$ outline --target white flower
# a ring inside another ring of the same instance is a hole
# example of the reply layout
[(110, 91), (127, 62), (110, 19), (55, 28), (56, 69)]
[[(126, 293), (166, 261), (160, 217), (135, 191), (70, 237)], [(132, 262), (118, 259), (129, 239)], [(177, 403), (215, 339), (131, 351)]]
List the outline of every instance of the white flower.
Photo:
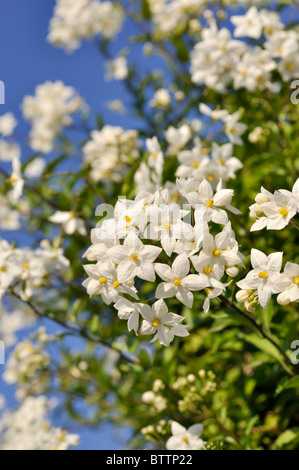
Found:
[(154, 97), (149, 103), (151, 107), (164, 109), (168, 108), (171, 103), (171, 96), (167, 89), (158, 89), (155, 93)]
[(159, 276), (164, 282), (158, 285), (155, 296), (159, 299), (168, 298), (175, 296), (178, 300), (188, 307), (191, 308), (193, 304), (194, 297), (191, 291), (198, 291), (203, 289), (209, 285), (207, 278), (201, 274), (196, 275), (192, 274), (189, 274), (190, 270), (190, 263), (186, 253), (183, 253), (175, 259), (171, 268), (167, 265), (159, 263), (154, 264), (156, 271)]
[(105, 80), (109, 81), (112, 80), (123, 80), (127, 78), (128, 76), (128, 70), (126, 57), (120, 56), (113, 60), (107, 61), (105, 65), (106, 65), (106, 71)]
[(17, 121), (12, 113), (7, 113), (1, 116), (0, 117), (0, 134), (3, 136), (10, 136), (13, 132), (17, 124)]
[(186, 124), (184, 124), (177, 129), (172, 126), (168, 128), (165, 134), (166, 139), (169, 144), (168, 152), (172, 155), (175, 155), (178, 151), (182, 149), (189, 140), (191, 138), (191, 134), (190, 127)]
[(234, 26), (236, 26), (234, 33), (234, 37), (243, 37), (248, 36), (248, 37), (257, 39), (261, 37), (263, 29), (263, 21), (259, 12), (255, 6), (253, 6), (247, 11), (245, 15), (233, 15), (230, 19)]
[(131, 232), (124, 241), (124, 245), (119, 245), (109, 249), (108, 254), (112, 261), (118, 265), (117, 269), (119, 282), (125, 282), (137, 276), (142, 279), (153, 282), (155, 279), (155, 273), (153, 263), (162, 250), (161, 248), (149, 245), (144, 245), (135, 233)]
[(285, 267), (283, 276), (278, 279), (276, 287), (281, 292), (277, 298), (278, 303), (285, 305), (291, 302), (293, 302), (299, 299), (299, 265), (294, 263), (287, 262)]
[(154, 303), (152, 307), (144, 304), (140, 306), (140, 310), (143, 320), (140, 331), (144, 335), (154, 334), (153, 342), (158, 339), (161, 344), (168, 347), (171, 341), (172, 342), (175, 336), (184, 337), (189, 335), (186, 325), (180, 325), (180, 322), (183, 321), (184, 317), (173, 313), (168, 312), (167, 304), (161, 299)]
[(283, 253), (281, 252), (271, 254), (267, 256), (262, 252), (252, 248), (251, 255), (251, 262), (253, 269), (249, 272), (245, 278), (237, 283), (237, 286), (245, 290), (257, 291), (259, 304), (266, 309), (272, 295), (280, 292), (279, 284), (283, 280), (283, 276), (280, 274), (282, 263), (282, 259)]
[(225, 127), (225, 132), (229, 140), (234, 144), (238, 145), (242, 145), (243, 143), (242, 139), (239, 137), (246, 131), (247, 127), (248, 126), (242, 123), (238, 122), (239, 118), (239, 113), (238, 111), (233, 114), (226, 117), (224, 121)]
[[(217, 186), (216, 193), (214, 194), (212, 187), (209, 182), (204, 179), (199, 185), (197, 180), (188, 180), (184, 189), (185, 195), (188, 201), (194, 208), (195, 205), (195, 222), (197, 223), (197, 217), (202, 217), (203, 222), (208, 222), (212, 221), (219, 224), (225, 225), (228, 221), (227, 213), (219, 207), (225, 207), (235, 213), (240, 215), (240, 211), (234, 208), (230, 205), (233, 195), (233, 190), (227, 189), (222, 189), (222, 181), (220, 180)], [(201, 208), (197, 208), (196, 205), (201, 205)]]
[(66, 234), (70, 235), (76, 232), (83, 236), (86, 235), (86, 229), (84, 224), (84, 220), (75, 216), (75, 213), (71, 212), (56, 211), (48, 220), (53, 223), (58, 224), (62, 224), (63, 229)]
[(178, 423), (173, 421), (171, 426), (172, 436), (168, 440), (165, 447), (169, 450), (205, 450), (204, 442), (200, 437), (202, 433), (203, 429), (203, 424), (197, 424), (193, 425), (187, 429)]
[(139, 305), (141, 304), (131, 302), (125, 298), (121, 298), (115, 303), (114, 308), (118, 311), (118, 315), (121, 320), (127, 320), (128, 331), (134, 330), (137, 335), (139, 327), (139, 322), (140, 310)]

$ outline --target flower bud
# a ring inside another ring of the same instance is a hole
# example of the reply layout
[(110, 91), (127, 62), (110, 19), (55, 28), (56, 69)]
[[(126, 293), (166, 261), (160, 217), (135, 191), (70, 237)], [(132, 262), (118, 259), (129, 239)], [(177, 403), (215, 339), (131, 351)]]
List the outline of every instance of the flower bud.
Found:
[(155, 399), (155, 394), (151, 391), (146, 391), (148, 392), (144, 392), (142, 396), (142, 401), (147, 404), (153, 403), (153, 402)]
[(255, 213), (258, 216), (262, 216), (264, 214), (263, 211), (262, 206), (259, 204), (254, 204), (252, 207), (252, 209)]
[(249, 297), (250, 294), (249, 294), (247, 290), (239, 290), (241, 291), (237, 292), (236, 297), (237, 301), (241, 303), (245, 302)]
[(290, 302), (290, 300), (288, 296), (285, 292), (283, 292), (279, 294), (277, 298), (277, 302), (281, 305), (284, 306), (289, 304)]
[(238, 268), (233, 266), (234, 267), (230, 267), (226, 268), (226, 274), (230, 277), (235, 277), (239, 274), (239, 270)]
[(270, 201), (269, 197), (265, 194), (263, 193), (259, 193), (255, 198), (256, 203), (259, 204), (259, 205)]

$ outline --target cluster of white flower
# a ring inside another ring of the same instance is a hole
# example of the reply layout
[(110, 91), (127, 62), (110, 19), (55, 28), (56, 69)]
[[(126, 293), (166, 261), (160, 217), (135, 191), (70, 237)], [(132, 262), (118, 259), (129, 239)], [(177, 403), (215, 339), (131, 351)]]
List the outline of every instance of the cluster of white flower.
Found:
[[(143, 191), (137, 193), (135, 200), (119, 199), (114, 210), (114, 217), (104, 220), (99, 228), (92, 231), (92, 245), (85, 255), (89, 261), (97, 261), (96, 264), (83, 266), (89, 276), (84, 285), (91, 296), (100, 294), (107, 304), (114, 303), (121, 319), (127, 320), (129, 330), (139, 331), (139, 316), (143, 319), (140, 329), (141, 334), (154, 335), (153, 342), (158, 338), (161, 344), (168, 345), (175, 336), (187, 336), (188, 332), (185, 326), (180, 324), (184, 318), (169, 311), (164, 299), (175, 297), (180, 302), (191, 309), (194, 300), (193, 291), (202, 291), (207, 294), (203, 310), (208, 311), (211, 298), (218, 297), (225, 289), (227, 284), (221, 281), (225, 273), (230, 277), (237, 276), (243, 257), (238, 250), (238, 245), (225, 210), (240, 213), (230, 205), (234, 190), (223, 189), (221, 179), (215, 191), (207, 180), (178, 178), (175, 186), (178, 197), (184, 206), (176, 204), (167, 188), (157, 190), (154, 194)], [(135, 277), (154, 283), (157, 273), (161, 281), (156, 288), (154, 297), (157, 301), (150, 307), (146, 302), (133, 302), (122, 295), (128, 295), (132, 299), (139, 300)], [(210, 233), (208, 223), (212, 222), (226, 226), (214, 238)]]
[(250, 216), (256, 221), (251, 228), (251, 231), (257, 231), (266, 228), (269, 230), (280, 230), (287, 226), (293, 218), (299, 211), (299, 178), (298, 178), (291, 191), (280, 189), (273, 194), (262, 187), (260, 192), (255, 199), (256, 203), (250, 206)]
[(149, 3), (153, 17), (152, 20), (156, 29), (156, 33), (162, 36), (171, 36), (180, 32), (185, 28), (190, 18), (194, 17), (198, 17), (206, 5), (207, 1), (205, 0), (149, 0)]
[[(299, 265), (295, 263), (287, 262), (283, 273), (281, 273), (283, 253), (273, 253), (268, 256), (258, 250), (253, 249), (251, 253), (251, 262), (253, 269), (247, 274), (246, 278), (236, 283), (242, 290), (237, 293), (236, 297), (239, 302), (245, 302), (246, 309), (251, 312), (255, 311), (258, 304), (266, 309), (273, 294), (279, 294), (277, 298), (278, 303), (282, 305), (287, 305), (292, 302), (299, 300)], [(250, 231), (256, 231), (265, 228), (275, 230), (280, 230), (287, 226), (292, 220), (299, 210), (299, 179), (297, 179), (291, 191), (280, 189), (273, 194), (262, 187), (260, 192), (256, 197), (256, 203), (250, 207), (250, 214), (252, 218), (256, 220)]]
[(17, 341), (16, 332), (32, 324), (35, 318), (32, 311), (29, 307), (15, 308), (10, 311), (6, 307), (3, 303), (0, 303), (0, 340), (4, 343), (6, 348), (8, 348), (14, 344)]
[(9, 220), (9, 216), (8, 212), (11, 205), (17, 204), (22, 195), (24, 183), (21, 173), (21, 165), (20, 161), (21, 155), (21, 150), (19, 145), (14, 142), (5, 140), (12, 135), (17, 124), (17, 121), (12, 113), (6, 113), (0, 117), (0, 161), (7, 163), (11, 163), (11, 175), (9, 179), (9, 182), (13, 188), (6, 194), (6, 201), (1, 209), (5, 222), (0, 224), (8, 227), (8, 230), (14, 229), (19, 227), (19, 217), (14, 210), (11, 222)]
[(54, 341), (55, 337), (47, 334), (44, 327), (41, 327), (32, 335), (36, 341), (33, 342), (28, 339), (18, 342), (15, 348), (9, 357), (3, 375), (3, 379), (9, 384), (15, 384), (17, 387), (16, 395), (19, 399), (23, 399), (28, 395), (36, 395), (43, 392), (48, 382), (48, 375), (43, 373), (47, 370), (51, 363), (51, 359), (46, 349), (46, 345)]
[(79, 436), (75, 434), (71, 434), (67, 431), (60, 428), (52, 426), (47, 417), (52, 408), (51, 404), (46, 396), (41, 396), (37, 397), (27, 397), (16, 411), (12, 411), (8, 410), (3, 413), (0, 419), (0, 450), (66, 450), (70, 447), (76, 447), (79, 443)]
[(62, 81), (50, 82), (48, 81), (41, 85), (37, 86), (34, 96), (25, 96), (22, 106), (24, 117), (31, 122), (32, 127), (29, 138), (31, 149), (45, 153), (50, 153), (53, 149), (55, 140), (59, 135), (65, 126), (70, 126), (73, 122), (71, 115), (78, 112), (79, 110), (83, 110), (86, 106), (82, 98), (78, 95), (73, 87), (65, 86)]
[(128, 167), (130, 159), (136, 159), (139, 155), (139, 151), (138, 132), (134, 130), (124, 130), (122, 127), (106, 125), (100, 130), (91, 131), (91, 140), (86, 143), (83, 149), (84, 159), (85, 163), (91, 167), (90, 177), (95, 181), (121, 181), (124, 169)]
[(56, 0), (56, 5), (54, 11), (54, 15), (50, 22), (48, 40), (52, 45), (62, 47), (70, 51), (74, 50), (79, 48), (83, 39), (91, 39), (96, 36), (101, 35), (107, 39), (111, 39), (117, 35), (122, 27), (123, 19), (123, 12), (120, 4), (116, 5), (109, 1), (91, 0)]
[(40, 248), (33, 250), (29, 248), (15, 248), (5, 240), (0, 240), (0, 298), (5, 294), (9, 288), (13, 288), (15, 292), (25, 300), (30, 298), (36, 288), (44, 286), (49, 275), (58, 272), (63, 273), (69, 268), (69, 260), (64, 257), (63, 253), (63, 249), (53, 246), (46, 240), (42, 241)]
[(234, 38), (248, 38), (255, 41), (259, 40), (260, 44), (251, 46), (249, 42), (233, 38), (229, 30), (225, 27), (218, 29), (216, 22), (211, 18), (209, 27), (202, 29), (202, 40), (196, 44), (191, 55), (191, 69), (192, 81), (197, 84), (203, 84), (223, 94), (231, 84), (236, 89), (245, 88), (250, 91), (269, 89), (275, 92), (280, 91), (280, 83), (274, 83), (272, 79), (272, 72), (277, 69), (284, 82), (296, 78), (299, 73), (299, 34), (294, 30), (286, 30), (278, 14), (267, 10), (259, 10), (253, 5), (244, 15), (231, 16), (231, 21), (235, 27)]
[(287, 262), (283, 273), (281, 273), (283, 252), (273, 253), (268, 256), (256, 249), (252, 249), (251, 254), (251, 264), (253, 268), (244, 279), (238, 282), (236, 285), (242, 289), (236, 295), (237, 301), (245, 303), (246, 309), (250, 312), (254, 312), (259, 304), (266, 309), (273, 294), (279, 294), (277, 298), (278, 303), (282, 305), (286, 305), (299, 299), (299, 265), (294, 263)]

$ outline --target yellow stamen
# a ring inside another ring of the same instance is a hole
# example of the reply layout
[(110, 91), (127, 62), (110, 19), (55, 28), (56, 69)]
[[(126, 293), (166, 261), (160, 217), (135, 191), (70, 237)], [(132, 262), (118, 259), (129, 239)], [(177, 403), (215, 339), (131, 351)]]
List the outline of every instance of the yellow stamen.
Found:
[(185, 437), (182, 439), (184, 443), (189, 444), (189, 441), (187, 437)]
[(298, 285), (299, 287), (299, 277), (295, 277), (294, 279), (294, 283)]
[(116, 288), (119, 286), (119, 282), (117, 281), (116, 280), (113, 284), (113, 287)]
[(3, 265), (0, 269), (2, 272), (6, 272), (6, 267), (4, 266)]
[(216, 256), (217, 257), (221, 255), (221, 251), (217, 249), (213, 251), (213, 256)]
[(208, 174), (207, 177), (208, 182), (209, 181), (213, 181), (214, 179), (214, 175), (212, 174)]
[(18, 180), (17, 179), (16, 177), (12, 177), (8, 180), (12, 183), (14, 183)]
[(224, 164), (225, 163), (225, 159), (223, 158), (222, 158), (219, 160), (221, 164)]
[(133, 220), (128, 216), (126, 216), (125, 219), (127, 223), (129, 223)]
[(107, 279), (103, 277), (99, 279), (99, 283), (102, 284), (106, 284), (107, 283)]
[(264, 279), (268, 277), (267, 273), (265, 272), (260, 272), (259, 274), (259, 278)]
[(230, 133), (234, 134), (236, 131), (236, 129), (235, 128), (231, 128), (230, 131)]
[(214, 201), (211, 199), (207, 201), (206, 205), (210, 208), (212, 208), (214, 204)]
[(207, 275), (211, 273), (212, 273), (213, 270), (212, 269), (209, 265), (208, 267), (204, 268), (203, 273)]
[(193, 162), (192, 164), (193, 168), (198, 168), (199, 164), (198, 162)]
[(201, 151), (202, 154), (207, 154), (208, 153), (208, 149), (202, 148)]
[(29, 268), (29, 264), (24, 264), (23, 267), (24, 269), (28, 269)]
[(177, 287), (179, 287), (181, 283), (179, 279), (175, 279), (174, 281), (174, 285)]
[(160, 320), (158, 318), (154, 318), (152, 322), (152, 326), (155, 328), (160, 324)]
[(177, 194), (175, 194), (172, 199), (175, 203), (176, 202), (179, 200), (179, 195)]
[(283, 208), (278, 211), (283, 217), (287, 217), (288, 213), (289, 213), (287, 209)]
[(293, 63), (290, 62), (286, 64), (286, 68), (290, 70), (292, 70), (294, 66)]
[(168, 223), (163, 223), (163, 229), (168, 230), (170, 229), (170, 224)]
[(156, 153), (154, 153), (150, 156), (153, 158), (157, 158), (158, 154)]
[(138, 260), (138, 255), (137, 254), (133, 254), (132, 253), (131, 258), (134, 262), (137, 262)]

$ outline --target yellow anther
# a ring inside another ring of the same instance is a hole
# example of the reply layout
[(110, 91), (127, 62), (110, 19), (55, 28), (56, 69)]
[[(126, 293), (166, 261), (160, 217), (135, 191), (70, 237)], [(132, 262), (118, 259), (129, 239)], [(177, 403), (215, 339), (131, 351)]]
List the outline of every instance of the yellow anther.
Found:
[(154, 318), (152, 322), (152, 326), (155, 328), (158, 327), (159, 323), (160, 325), (160, 320), (158, 318)]
[(152, 153), (154, 154), (151, 154), (152, 159), (153, 158), (157, 158), (158, 154), (156, 153)]
[(289, 62), (286, 64), (286, 68), (290, 70), (292, 70), (294, 66), (293, 63)]
[(233, 134), (237, 131), (236, 130), (235, 128), (231, 128), (230, 131), (231, 134)]
[(175, 203), (176, 202), (178, 201), (180, 196), (178, 195), (180, 194), (175, 194), (172, 199)]
[(182, 439), (184, 443), (189, 444), (189, 441), (187, 437), (183, 437), (183, 439)]
[(116, 288), (119, 286), (119, 282), (117, 281), (116, 280), (113, 284), (113, 287)]
[(4, 266), (3, 265), (0, 269), (2, 272), (6, 272), (6, 267)]
[(222, 158), (218, 161), (222, 164), (226, 163), (225, 162), (225, 159), (223, 158)]
[(217, 257), (221, 255), (221, 251), (217, 249), (213, 251), (213, 256), (216, 256)]
[(107, 283), (107, 279), (103, 277), (99, 279), (99, 283), (102, 284), (106, 284)]
[(12, 183), (14, 183), (18, 180), (17, 179), (16, 177), (12, 177), (8, 180)]
[(265, 272), (260, 272), (259, 274), (259, 278), (264, 279), (268, 277), (267, 273)]
[(208, 182), (209, 181), (213, 181), (214, 179), (214, 175), (212, 174), (208, 174), (207, 177)]
[(128, 216), (126, 216), (125, 219), (127, 223), (129, 223), (133, 220)]
[(212, 208), (214, 204), (214, 202), (211, 198), (210, 200), (208, 200), (206, 204), (208, 206), (206, 207)]
[(212, 269), (209, 265), (208, 267), (204, 268), (203, 273), (207, 275), (212, 273), (213, 270)]
[(177, 287), (178, 287), (182, 284), (181, 283), (179, 279), (175, 279), (174, 281), (174, 285)]
[(202, 154), (207, 154), (208, 153), (208, 149), (204, 148), (202, 148), (201, 151)]
[(170, 224), (168, 223), (163, 223), (163, 229), (168, 230), (170, 229)]
[(133, 254), (132, 253), (131, 258), (134, 262), (137, 262), (138, 260), (138, 255), (137, 254)]
[(194, 168), (198, 168), (199, 164), (199, 163), (195, 161), (195, 162), (192, 163), (192, 167)]
[(28, 269), (29, 268), (29, 264), (24, 264), (23, 267), (24, 269)]
[(295, 277), (294, 279), (294, 283), (298, 285), (299, 287), (299, 277)]
[(283, 217), (287, 217), (287, 216), (289, 212), (287, 209), (283, 208), (278, 211)]

